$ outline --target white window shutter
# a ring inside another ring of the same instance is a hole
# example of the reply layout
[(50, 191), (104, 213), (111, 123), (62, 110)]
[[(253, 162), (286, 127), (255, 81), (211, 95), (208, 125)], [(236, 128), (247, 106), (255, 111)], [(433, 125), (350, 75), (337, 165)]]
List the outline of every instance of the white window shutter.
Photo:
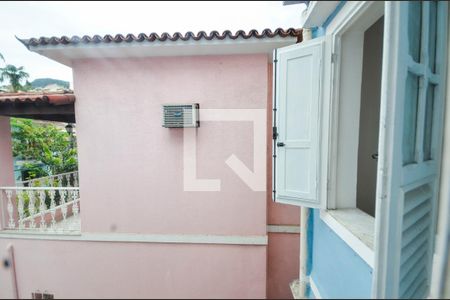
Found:
[(448, 51), (446, 46), (448, 2), (386, 2), (383, 63), (380, 135), (377, 194), (375, 257), (373, 293), (374, 298), (426, 298), (429, 294), (430, 289), (438, 204), (439, 175), (442, 155), (443, 115), (445, 96), (445, 80)]
[(318, 195), (319, 181), (319, 166), (320, 154), (319, 150), (320, 134), (320, 112), (322, 69), (322, 64), (324, 49), (324, 39), (320, 38), (278, 49), (274, 53), (274, 133), (274, 201), (308, 207), (321, 207)]

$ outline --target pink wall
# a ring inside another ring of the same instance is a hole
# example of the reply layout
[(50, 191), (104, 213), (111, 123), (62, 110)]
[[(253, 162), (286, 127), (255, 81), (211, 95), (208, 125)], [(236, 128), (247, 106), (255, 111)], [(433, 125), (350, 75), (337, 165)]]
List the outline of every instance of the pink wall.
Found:
[[(80, 191), (82, 198), (82, 232), (106, 233), (111, 232), (153, 234), (187, 234), (247, 236), (251, 235), (266, 236), (266, 193), (252, 191), (224, 162), (233, 153), (253, 170), (253, 130), (251, 122), (203, 122), (200, 115), (201, 126), (197, 131), (197, 175), (203, 179), (221, 179), (221, 192), (184, 192), (183, 187), (183, 130), (162, 128), (162, 105), (166, 103), (199, 103), (201, 108), (266, 109), (268, 88), (267, 55), (235, 55), (231, 56), (217, 56), (162, 58), (85, 60), (74, 62), (74, 84), (77, 97), (76, 110), (80, 181)], [(266, 297), (266, 246), (167, 245), (159, 244), (142, 245), (106, 244), (100, 250), (95, 243), (79, 247), (80, 256), (90, 261), (97, 274), (91, 278), (94, 283), (102, 276), (124, 278), (121, 289), (108, 291), (109, 295), (100, 293), (112, 282), (100, 280), (99, 284), (92, 288), (92, 296), (129, 296), (131, 290), (134, 297)], [(103, 264), (115, 266), (117, 260), (123, 261), (121, 268), (101, 267), (89, 255), (98, 251), (105, 253), (120, 251), (120, 254), (106, 254)], [(111, 279), (114, 285), (120, 286), (118, 279)], [(76, 277), (83, 276), (80, 269)], [(80, 292), (81, 297), (89, 294)], [(80, 282), (83, 287), (88, 283)]]
[[(10, 118), (0, 116), (0, 186), (15, 186), (14, 175), (14, 171), (12, 151), (11, 139)], [(3, 211), (0, 211), (0, 229), (2, 228), (3, 223), (6, 219), (6, 203), (0, 203), (0, 210), (3, 206)]]
[(10, 117), (4, 117), (0, 116), (0, 177), (0, 186), (13, 186), (15, 181), (14, 182), (13, 164), (12, 149), (11, 140)]
[(267, 299), (293, 299), (293, 296), (289, 286), (292, 281), (299, 278), (299, 252), (300, 238), (299, 234), (277, 233), (270, 233), (269, 238), (267, 254), (268, 258), (267, 275)]
[[(6, 257), (6, 243), (14, 243), (20, 298), (30, 298), (32, 292), (47, 290), (58, 298), (261, 298), (265, 298), (265, 266), (260, 262), (265, 260), (266, 251), (264, 246), (239, 246), (168, 244), (123, 243), (69, 242), (26, 240), (10, 240), (0, 239), (0, 258)], [(10, 272), (0, 267), (0, 299), (11, 298), (12, 294)]]
[(253, 192), (224, 162), (233, 152), (252, 169), (253, 134), (251, 122), (203, 122), (198, 130), (197, 168), (199, 178), (209, 179), (220, 178), (222, 182), (222, 192), (183, 192), (183, 130), (162, 128), (161, 123), (162, 114), (161, 103), (200, 103), (201, 108), (266, 108), (267, 94), (267, 55), (235, 55), (230, 56), (216, 56), (161, 58), (85, 60), (74, 62), (74, 84), (77, 97), (76, 110), (79, 155), (80, 183), (83, 199), (82, 227), (84, 232), (110, 232), (202, 234), (243, 235), (266, 235), (266, 192)]

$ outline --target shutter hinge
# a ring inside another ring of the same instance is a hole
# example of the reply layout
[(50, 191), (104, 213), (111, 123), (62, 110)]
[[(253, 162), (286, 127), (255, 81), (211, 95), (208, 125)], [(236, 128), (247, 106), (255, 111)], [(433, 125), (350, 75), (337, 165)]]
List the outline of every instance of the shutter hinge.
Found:
[(273, 62), (276, 63), (279, 61), (276, 59), (274, 59)]
[(275, 125), (273, 128), (273, 135), (272, 136), (273, 140), (276, 140), (278, 136), (277, 128)]

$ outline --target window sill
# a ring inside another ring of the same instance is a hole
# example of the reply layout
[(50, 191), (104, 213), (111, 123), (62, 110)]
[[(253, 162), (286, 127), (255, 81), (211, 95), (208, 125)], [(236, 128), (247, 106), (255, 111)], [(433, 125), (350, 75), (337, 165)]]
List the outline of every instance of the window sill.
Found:
[(375, 219), (371, 216), (358, 209), (353, 209), (321, 210), (320, 215), (321, 219), (345, 242), (371, 267), (373, 268), (374, 264), (374, 254), (373, 247), (375, 227), (374, 223)]

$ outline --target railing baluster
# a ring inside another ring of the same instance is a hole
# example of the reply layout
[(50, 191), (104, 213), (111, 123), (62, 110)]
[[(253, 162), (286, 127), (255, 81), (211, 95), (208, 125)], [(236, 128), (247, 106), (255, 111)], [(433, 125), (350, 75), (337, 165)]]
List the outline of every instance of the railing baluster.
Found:
[(60, 190), (60, 195), (61, 201), (60, 206), (61, 204), (61, 211), (63, 218), (64, 223), (66, 221), (67, 213), (67, 208), (66, 201), (67, 191), (63, 190)]
[(56, 219), (55, 221), (56, 209), (55, 196), (56, 194), (54, 190), (50, 190), (52, 191), (49, 191), (50, 201), (51, 199), (50, 210), (52, 218), (51, 224), (51, 228), (54, 230), (56, 226)]
[(7, 190), (6, 193), (8, 203), (7, 204), (7, 209), (9, 217), (9, 223), (8, 225), (10, 229), (15, 229), (14, 210), (14, 208), (12, 202), (12, 197), (13, 191), (11, 190)]
[(18, 191), (16, 191), (16, 193), (18, 201), (18, 208), (19, 222), (18, 220), (19, 226), (19, 230), (23, 230), (24, 228), (24, 211), (25, 213), (24, 206), (24, 192)]
[(72, 209), (73, 213), (73, 215), (76, 217), (78, 217), (79, 210), (78, 203), (78, 191), (73, 191), (72, 195), (73, 203)]
[(34, 192), (33, 190), (29, 190), (27, 194), (29, 198), (29, 206), (28, 208), (30, 215), (31, 218), (29, 227), (32, 229), (36, 228), (35, 219), (34, 220), (35, 210), (35, 197)]
[(78, 172), (74, 172), (74, 187), (78, 187), (79, 185), (79, 177)]
[(78, 223), (79, 209), (78, 203), (79, 199), (78, 195), (78, 191), (73, 191), (72, 195), (73, 203), (72, 210), (74, 218), (73, 226), (72, 230), (76, 230), (79, 225)]
[(47, 209), (45, 201), (46, 197), (46, 192), (44, 191), (40, 191), (39, 193), (40, 203), (39, 208), (41, 217), (40, 224), (40, 230), (42, 231), (46, 229), (45, 214)]
[(65, 176), (66, 180), (66, 187), (71, 187), (71, 183), (70, 178), (71, 180), (71, 176), (70, 174), (66, 174)]

